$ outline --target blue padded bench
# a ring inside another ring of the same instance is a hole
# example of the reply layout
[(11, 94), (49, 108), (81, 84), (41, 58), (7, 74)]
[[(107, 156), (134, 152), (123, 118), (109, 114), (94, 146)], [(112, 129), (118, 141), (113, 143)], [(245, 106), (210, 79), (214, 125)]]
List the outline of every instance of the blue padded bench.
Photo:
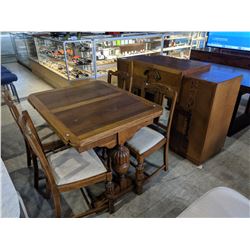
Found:
[(7, 87), (7, 89), (9, 85), (10, 86), (13, 94), (17, 99), (19, 103), (20, 101), (19, 97), (18, 95), (14, 84), (13, 83), (13, 82), (18, 80), (17, 76), (10, 71), (5, 67), (1, 65), (1, 86)]

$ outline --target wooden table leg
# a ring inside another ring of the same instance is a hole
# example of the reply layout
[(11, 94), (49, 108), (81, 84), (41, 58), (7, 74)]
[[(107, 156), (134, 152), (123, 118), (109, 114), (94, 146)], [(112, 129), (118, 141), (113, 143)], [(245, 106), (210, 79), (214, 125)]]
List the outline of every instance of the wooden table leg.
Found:
[[(126, 176), (127, 173), (130, 165), (130, 153), (127, 147), (126, 147), (122, 144), (120, 144), (111, 149), (108, 149), (107, 154), (108, 152), (108, 167), (114, 171), (115, 173), (116, 178), (113, 178), (112, 183), (113, 181), (114, 188), (112, 188), (112, 202), (120, 197), (132, 189), (132, 183), (131, 179)], [(93, 199), (93, 204), (95, 208), (100, 207), (106, 205), (104, 204), (108, 205), (109, 200), (108, 202), (106, 195), (104, 193), (94, 199), (92, 198), (90, 194), (88, 194), (91, 198), (92, 201)], [(109, 206), (111, 210), (111, 212), (114, 212), (113, 204), (109, 204)]]
[(126, 176), (127, 173), (130, 165), (130, 153), (128, 149), (128, 148), (123, 145), (117, 145), (115, 148), (110, 151), (109, 155), (111, 162), (112, 169), (114, 170), (118, 177), (118, 185), (116, 185), (115, 190), (115, 194), (122, 193), (131, 188), (131, 179)]

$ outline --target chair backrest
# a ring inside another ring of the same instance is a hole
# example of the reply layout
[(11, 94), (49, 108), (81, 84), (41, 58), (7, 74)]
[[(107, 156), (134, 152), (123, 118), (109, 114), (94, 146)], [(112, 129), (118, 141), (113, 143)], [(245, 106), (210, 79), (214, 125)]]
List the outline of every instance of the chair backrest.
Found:
[(40, 162), (45, 174), (48, 179), (50, 183), (55, 185), (55, 182), (49, 163), (45, 154), (40, 140), (35, 127), (27, 111), (22, 111), (18, 120), (19, 125), (21, 128), (23, 132), (25, 138), (29, 145), (31, 149), (33, 154), (36, 155)]
[[(23, 128), (20, 125), (19, 120), (22, 111), (18, 109), (18, 108), (15, 104), (15, 103), (11, 97), (9, 90), (3, 90), (2, 93), (3, 99), (4, 97), (5, 102), (9, 109), (13, 117), (19, 128), (21, 132), (24, 137), (25, 142), (27, 142), (25, 137), (24, 134)], [(35, 134), (42, 148), (42, 144), (38, 135), (37, 132)], [(36, 131), (35, 127), (30, 117), (30, 120), (32, 123), (35, 130)], [(29, 147), (29, 142), (27, 146)]]
[(14, 102), (12, 98), (11, 97), (10, 93), (8, 89), (3, 89), (2, 91), (2, 95), (6, 104), (8, 107), (13, 117), (17, 124), (18, 124), (18, 120), (20, 115), (20, 112)]
[(131, 63), (130, 66), (129, 72), (121, 71), (118, 70), (114, 72), (114, 71), (109, 70), (108, 73), (108, 75), (107, 82), (111, 84), (112, 82), (112, 76), (116, 76), (118, 81), (118, 86), (123, 89), (129, 91), (130, 93), (132, 89), (132, 85), (133, 79), (132, 80), (133, 74), (133, 63)]
[(176, 104), (177, 96), (177, 92), (168, 86), (164, 84), (160, 83), (154, 83), (148, 84), (150, 83), (145, 83), (145, 91), (142, 92), (142, 97), (145, 97), (145, 92), (149, 91), (153, 96), (153, 101), (158, 104), (162, 106), (164, 106), (163, 109), (163, 118), (163, 122), (165, 119), (166, 123), (162, 122), (160, 118), (156, 118), (155, 123), (160, 127), (166, 131), (165, 134), (168, 139), (170, 136), (170, 131), (172, 123), (173, 115)]
[(181, 84), (182, 80), (182, 72), (179, 71), (168, 67), (162, 66), (144, 61), (135, 58), (133, 61), (133, 88), (132, 92), (133, 91), (139, 95), (143, 95), (144, 87), (145, 87), (145, 83), (161, 83), (166, 85), (175, 90), (176, 90), (178, 94), (180, 91)]

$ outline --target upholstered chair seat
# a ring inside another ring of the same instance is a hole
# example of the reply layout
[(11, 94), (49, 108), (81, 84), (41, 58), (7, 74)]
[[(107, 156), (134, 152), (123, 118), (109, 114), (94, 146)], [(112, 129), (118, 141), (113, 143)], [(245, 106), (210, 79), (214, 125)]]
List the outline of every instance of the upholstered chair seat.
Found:
[(142, 127), (133, 137), (133, 138), (128, 141), (127, 140), (127, 145), (135, 151), (140, 154), (142, 154), (150, 149), (158, 143), (165, 138), (162, 134), (148, 127)]
[(55, 180), (57, 185), (62, 185), (75, 182), (77, 181), (86, 179), (107, 172), (107, 170), (93, 149), (80, 153), (79, 153), (73, 148), (69, 148), (58, 152), (49, 156), (48, 159), (50, 163)]

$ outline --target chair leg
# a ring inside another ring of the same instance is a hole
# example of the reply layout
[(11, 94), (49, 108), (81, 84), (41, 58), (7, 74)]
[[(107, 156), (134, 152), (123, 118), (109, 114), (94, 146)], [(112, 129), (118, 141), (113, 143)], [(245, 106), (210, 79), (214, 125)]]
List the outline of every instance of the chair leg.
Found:
[(55, 208), (55, 214), (57, 218), (60, 218), (61, 216), (61, 206), (60, 193), (57, 191), (53, 191), (55, 192), (52, 192), (53, 199)]
[(12, 83), (9, 84), (12, 92), (12, 95), (15, 96), (14, 88)]
[(138, 164), (136, 168), (136, 193), (139, 195), (143, 193), (143, 189), (144, 175), (144, 160), (143, 158), (139, 158), (137, 159), (138, 163)]
[(105, 160), (107, 160), (108, 157), (107, 152), (107, 148), (103, 148), (102, 151), (102, 158)]
[(107, 166), (109, 170), (110, 172), (112, 168), (112, 162), (110, 154), (110, 152), (108, 149), (107, 154)]
[(32, 161), (31, 153), (28, 145), (26, 141), (25, 142), (26, 149), (27, 159), (27, 163), (28, 167), (31, 167), (31, 162), (32, 164), (31, 160)]
[(39, 181), (39, 172), (37, 159), (35, 155), (32, 155), (33, 162), (34, 166), (34, 186), (38, 191)]
[(51, 192), (50, 185), (48, 180), (46, 177), (46, 192), (45, 196), (48, 200), (50, 198)]
[(164, 171), (167, 171), (168, 169), (168, 144), (165, 144), (164, 149), (164, 162), (165, 168), (164, 166)]
[(110, 214), (114, 213), (115, 210), (114, 207), (113, 192), (114, 194), (114, 186), (112, 182), (113, 181), (108, 181), (106, 185), (106, 195), (108, 199), (109, 212)]
[(12, 83), (10, 83), (11, 89), (14, 96), (16, 96), (18, 102), (20, 103), (20, 100), (18, 95), (14, 84)]

